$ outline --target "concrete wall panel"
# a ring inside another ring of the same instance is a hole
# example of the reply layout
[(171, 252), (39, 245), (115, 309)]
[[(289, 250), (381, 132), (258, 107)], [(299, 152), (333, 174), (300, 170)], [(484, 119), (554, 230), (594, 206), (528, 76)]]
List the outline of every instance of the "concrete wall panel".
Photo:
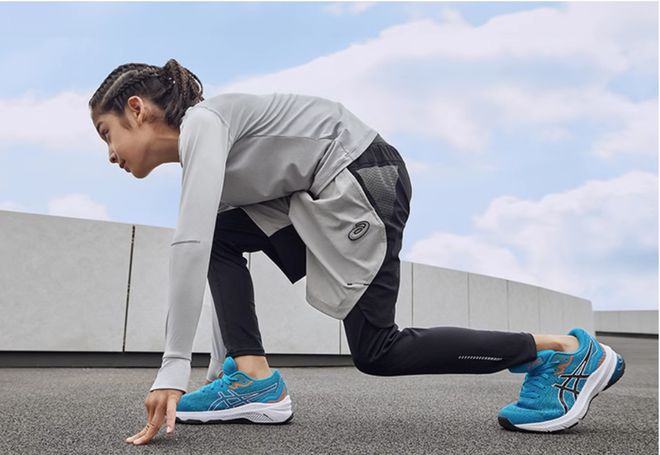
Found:
[(629, 311), (594, 311), (595, 323), (595, 329), (599, 331), (608, 332), (630, 333), (651, 334), (658, 334), (658, 310), (633, 310)]
[(135, 233), (133, 249), (133, 255), (125, 350), (129, 352), (138, 352), (163, 351), (164, 347), (165, 321), (167, 309), (168, 276), (169, 264), (169, 247), (174, 231), (170, 229), (140, 225), (135, 225)]
[[(121, 351), (125, 337), (125, 351), (163, 351), (167, 305), (169, 250), (174, 229), (135, 225), (132, 264), (130, 260), (132, 225), (117, 223), (0, 211), (0, 228), (5, 235), (0, 238), (0, 308), (5, 316), (0, 321), (0, 350)], [(446, 326), (562, 334), (577, 326), (591, 330), (658, 334), (658, 311), (597, 312), (595, 318), (590, 301), (555, 291), (493, 277), (401, 261), (401, 276), (395, 321), (400, 328)], [(305, 301), (305, 277), (293, 285), (263, 252), (246, 253), (255, 288), (255, 300), (264, 346), (268, 353), (288, 353), (349, 354), (342, 322), (322, 314)], [(193, 346), (193, 352), (210, 352), (212, 295), (206, 283), (202, 312)]]
[(507, 281), (508, 291), (508, 304), (509, 326), (509, 331), (522, 331), (532, 333), (540, 333), (539, 296), (539, 288), (527, 284), (511, 281)]
[(63, 217), (0, 211), (0, 295), (0, 306), (2, 313), (0, 320), (0, 349), (15, 351), (32, 350), (55, 351), (122, 351), (132, 230), (131, 225)]
[(540, 325), (540, 332), (543, 334), (562, 334), (568, 331), (565, 322), (564, 311), (566, 306), (562, 302), (562, 294), (548, 289), (539, 288), (539, 303)]
[(592, 333), (595, 331), (595, 327), (593, 313), (590, 301), (577, 297), (566, 295), (563, 302), (566, 307), (564, 308), (565, 326), (567, 331), (575, 327), (580, 327)]
[(290, 353), (339, 354), (339, 321), (319, 311), (308, 304), (305, 299), (306, 276), (293, 285), (264, 252), (250, 253), (250, 266), (255, 292), (255, 304), (264, 348), (267, 353)]
[(417, 327), (453, 326), (468, 327), (468, 280), (467, 273), (423, 264), (412, 263), (412, 326)]
[(544, 334), (567, 334), (569, 330), (575, 327), (581, 327), (591, 331), (593, 333), (594, 324), (593, 317), (591, 310), (591, 302), (587, 300), (544, 288), (539, 288), (540, 332)]
[[(168, 303), (169, 267), (169, 250), (174, 229), (136, 225), (135, 233), (126, 339), (126, 352), (163, 352), (165, 343), (165, 325)], [(206, 282), (202, 311), (193, 345), (193, 352), (206, 353), (210, 352), (212, 331), (211, 330), (211, 306), (213, 302), (209, 286)]]
[(488, 276), (472, 273), (468, 273), (468, 323), (470, 328), (478, 329), (497, 330), (505, 331), (508, 329), (507, 281)]
[(620, 311), (595, 311), (594, 314), (596, 329), (600, 331), (615, 332), (623, 332), (620, 323), (619, 325), (620, 315)]

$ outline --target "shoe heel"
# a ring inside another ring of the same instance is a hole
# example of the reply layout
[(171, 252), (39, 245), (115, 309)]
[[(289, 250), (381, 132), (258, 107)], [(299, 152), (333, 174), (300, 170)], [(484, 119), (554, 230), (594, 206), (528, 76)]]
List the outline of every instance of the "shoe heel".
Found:
[(285, 423), (291, 420), (293, 415), (292, 408), (292, 403), (290, 397), (287, 395), (284, 399), (270, 407), (264, 412), (271, 420), (272, 423)]
[(273, 424), (280, 424), (285, 423), (291, 420), (293, 415), (292, 408), (292, 403), (288, 394), (285, 398), (278, 402), (265, 404), (259, 403), (254, 403), (245, 407), (249, 406), (252, 408), (241, 413), (241, 417), (245, 418), (254, 423)]
[(615, 369), (608, 383), (602, 391), (606, 390), (620, 380), (620, 378), (624, 375), (626, 366), (625, 361), (621, 355), (615, 352), (617, 360), (617, 367), (618, 365), (618, 360), (622, 361), (621, 362), (621, 369), (618, 371)]

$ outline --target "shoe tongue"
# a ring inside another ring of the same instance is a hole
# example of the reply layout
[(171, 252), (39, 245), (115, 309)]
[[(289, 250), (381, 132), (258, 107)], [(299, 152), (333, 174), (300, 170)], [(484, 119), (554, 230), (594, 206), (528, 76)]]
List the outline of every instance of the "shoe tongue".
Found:
[(237, 366), (235, 361), (232, 356), (227, 356), (224, 361), (223, 366), (223, 373), (228, 376), (236, 372), (237, 370)]
[(551, 350), (544, 350), (537, 352), (537, 356), (534, 360), (510, 367), (509, 370), (513, 373), (526, 373), (531, 371), (539, 367), (547, 362), (551, 358), (555, 351)]

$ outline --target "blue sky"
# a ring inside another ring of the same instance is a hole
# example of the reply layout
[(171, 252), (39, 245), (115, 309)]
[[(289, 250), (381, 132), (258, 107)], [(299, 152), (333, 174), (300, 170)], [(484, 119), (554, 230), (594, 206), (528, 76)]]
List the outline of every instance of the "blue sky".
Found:
[(181, 171), (177, 162), (162, 166), (141, 181), (108, 163), (106, 150), (88, 119), (86, 102), (111, 69), (126, 62), (141, 62), (162, 65), (172, 57), (201, 77), (207, 97), (229, 90), (262, 93), (281, 91), (311, 94), (340, 101), (397, 147), (408, 164), (413, 186), (413, 200), (401, 254), (402, 259), (525, 282), (590, 299), (595, 309), (650, 309), (658, 307), (658, 3), (520, 3), (466, 2), (309, 3), (0, 3), (0, 125), (0, 209), (172, 227), (176, 224)]

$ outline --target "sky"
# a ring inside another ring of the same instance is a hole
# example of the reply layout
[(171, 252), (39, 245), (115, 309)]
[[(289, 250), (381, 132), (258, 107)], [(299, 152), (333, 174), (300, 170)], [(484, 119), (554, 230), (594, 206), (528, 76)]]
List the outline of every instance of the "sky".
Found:
[(333, 2), (125, 3), (0, 3), (0, 210), (44, 214), (175, 228), (182, 172), (179, 163), (163, 164), (142, 180), (109, 163), (106, 145), (96, 135), (86, 106), (92, 94), (115, 67), (132, 61), (162, 66), (173, 57), (202, 79), (205, 98), (225, 92), (271, 93), (287, 91), (338, 100), (396, 147), (406, 161), (413, 187), (410, 216), (405, 229), (400, 259), (522, 282), (589, 299), (594, 310), (658, 309), (658, 2), (474, 2)]

